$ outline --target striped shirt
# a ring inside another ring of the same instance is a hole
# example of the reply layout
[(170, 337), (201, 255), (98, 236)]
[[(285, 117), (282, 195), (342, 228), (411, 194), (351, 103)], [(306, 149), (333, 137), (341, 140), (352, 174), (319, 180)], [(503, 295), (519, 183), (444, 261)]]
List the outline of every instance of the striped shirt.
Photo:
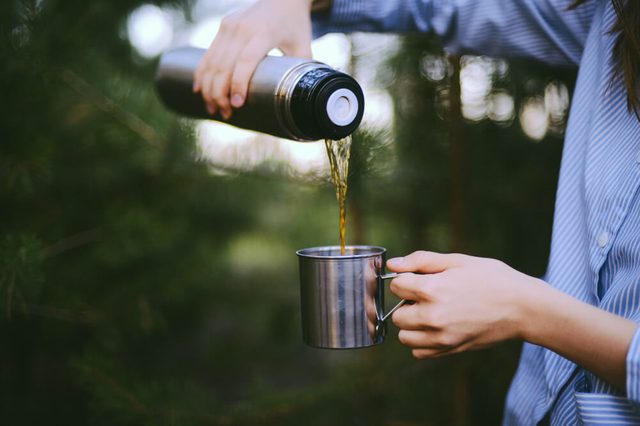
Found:
[[(557, 193), (550, 258), (545, 281), (580, 300), (636, 322), (640, 322), (640, 141), (640, 123), (627, 108), (624, 86), (620, 80), (611, 81), (616, 65), (612, 55), (615, 36), (608, 33), (617, 18), (609, 0), (591, 0), (574, 10), (566, 10), (572, 0), (334, 0), (330, 14), (314, 17), (314, 32), (316, 36), (332, 31), (434, 32), (448, 50), (497, 56), (534, 58), (549, 64), (579, 67), (578, 78), (569, 116)], [(584, 424), (640, 424), (640, 332), (636, 332), (626, 357), (627, 377), (625, 390), (618, 390), (558, 354), (539, 346), (525, 343), (518, 368), (507, 397), (503, 423), (509, 425), (530, 425), (549, 422), (553, 425)]]

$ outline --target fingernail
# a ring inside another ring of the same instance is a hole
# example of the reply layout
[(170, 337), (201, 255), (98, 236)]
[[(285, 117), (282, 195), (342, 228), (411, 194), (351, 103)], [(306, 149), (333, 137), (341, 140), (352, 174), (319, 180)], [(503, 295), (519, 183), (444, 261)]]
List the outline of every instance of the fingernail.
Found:
[(242, 106), (244, 102), (244, 100), (242, 96), (238, 94), (234, 94), (231, 100), (232, 107), (238, 108)]
[(199, 88), (199, 87), (198, 83), (194, 81), (192, 87), (193, 93), (198, 92)]
[(215, 115), (216, 111), (216, 107), (215, 106), (211, 104), (207, 104), (207, 109), (210, 115)]
[(224, 120), (229, 120), (229, 119), (231, 116), (231, 111), (227, 110), (223, 110), (222, 109), (221, 114)]
[(387, 265), (390, 267), (399, 267), (402, 263), (404, 259), (403, 257), (397, 257), (395, 258), (390, 259), (387, 261)]

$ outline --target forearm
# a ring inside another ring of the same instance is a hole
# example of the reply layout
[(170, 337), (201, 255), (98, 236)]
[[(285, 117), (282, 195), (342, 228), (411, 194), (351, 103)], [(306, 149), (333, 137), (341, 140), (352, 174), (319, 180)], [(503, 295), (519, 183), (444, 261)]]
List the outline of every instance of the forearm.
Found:
[(634, 322), (612, 314), (580, 301), (544, 283), (539, 282), (534, 285), (528, 286), (521, 298), (520, 318), (518, 322), (522, 338), (532, 343), (548, 348), (583, 367), (623, 391), (625, 390), (626, 376), (626, 360), (628, 349), (637, 326)]
[(316, 13), (313, 17), (313, 35), (318, 37), (330, 32), (356, 32), (432, 33), (438, 36), (444, 47), (453, 52), (462, 53), (474, 53), (495, 56), (533, 58), (552, 64), (576, 66), (579, 62), (592, 19), (593, 8), (590, 2), (576, 10), (566, 10), (567, 2), (560, 0), (541, 1), (531, 0), (509, 0), (500, 2), (476, 0), (437, 1), (429, 0), (332, 0), (329, 9), (323, 0), (319, 0), (325, 13)]
[(312, 7), (313, 34), (316, 38), (328, 33), (335, 32), (346, 33), (359, 32), (400, 33), (428, 31), (430, 28), (425, 27), (420, 29), (416, 28), (415, 24), (416, 14), (411, 11), (412, 0), (313, 0)]

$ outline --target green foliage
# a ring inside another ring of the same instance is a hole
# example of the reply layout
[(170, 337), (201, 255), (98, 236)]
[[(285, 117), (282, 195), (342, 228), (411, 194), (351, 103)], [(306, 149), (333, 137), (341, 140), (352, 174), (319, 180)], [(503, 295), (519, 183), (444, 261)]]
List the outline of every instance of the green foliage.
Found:
[[(141, 60), (120, 35), (127, 16), (141, 2), (11, 1), (0, 2), (1, 112), (0, 141), (0, 424), (34, 424), (157, 425), (172, 424), (463, 424), (477, 418), (490, 425), (499, 422), (504, 395), (517, 360), (517, 344), (435, 362), (415, 362), (396, 340), (393, 326), (385, 345), (362, 351), (331, 352), (307, 348), (301, 343), (295, 249), (335, 243), (337, 236), (337, 207), (330, 183), (288, 181), (266, 166), (246, 175), (215, 174), (197, 160), (192, 126), (166, 112), (155, 97), (151, 82), (155, 63)], [(420, 74), (418, 64), (425, 53), (441, 55), (432, 39), (407, 39), (389, 65), (389, 89), (396, 100), (396, 127), (385, 132), (360, 131), (355, 137), (349, 194), (349, 242), (386, 245), (394, 255), (420, 248), (448, 250), (463, 248), (478, 255), (496, 256), (533, 275), (544, 271), (561, 143), (552, 136), (536, 144), (528, 142), (517, 125), (459, 122), (463, 157), (453, 149), (446, 94), (451, 81), (429, 82)], [(508, 78), (499, 82), (514, 93), (517, 104), (552, 76), (570, 81), (572, 76), (514, 63)]]
[(0, 293), (4, 302), (4, 314), (8, 320), (12, 317), (12, 313), (16, 304), (23, 304), (30, 300), (34, 300), (39, 294), (42, 281), (42, 268), (43, 252), (41, 243), (36, 237), (26, 234), (6, 235), (0, 241)]

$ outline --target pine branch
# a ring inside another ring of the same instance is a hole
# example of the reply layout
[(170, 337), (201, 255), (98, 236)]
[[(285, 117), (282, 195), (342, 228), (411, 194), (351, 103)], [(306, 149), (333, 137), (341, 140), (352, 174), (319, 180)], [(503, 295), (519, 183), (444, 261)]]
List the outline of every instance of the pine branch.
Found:
[(48, 306), (31, 304), (24, 304), (23, 308), (26, 315), (34, 315), (57, 320), (78, 324), (95, 324), (102, 317), (97, 311), (87, 310), (80, 312), (73, 312), (73, 311), (52, 306)]
[(147, 415), (147, 416), (152, 414), (151, 410), (139, 400), (135, 396), (132, 392), (112, 378), (88, 365), (85, 367), (89, 374), (95, 378), (98, 381), (106, 385), (125, 400), (134, 411), (140, 414)]
[(122, 108), (115, 102), (103, 94), (79, 75), (70, 69), (65, 67), (61, 67), (59, 73), (60, 78), (70, 87), (78, 93), (89, 100), (99, 109), (112, 116), (122, 124), (131, 130), (156, 149), (162, 149), (166, 141), (156, 131), (153, 127), (148, 124), (138, 116)]
[(102, 238), (103, 234), (100, 228), (96, 227), (70, 236), (62, 239), (45, 248), (44, 253), (45, 258), (51, 257), (75, 248), (81, 247), (88, 244), (99, 240)]
[(148, 406), (138, 399), (131, 390), (127, 389), (124, 385), (113, 378), (102, 372), (97, 370), (91, 366), (85, 365), (85, 369), (94, 379), (110, 388), (114, 393), (118, 395), (126, 401), (132, 410), (139, 414), (150, 417), (156, 417), (169, 418), (173, 421), (176, 417), (214, 424), (228, 423), (229, 418), (193, 413), (185, 413), (170, 409), (154, 409)]
[(6, 314), (7, 319), (11, 321), (12, 314), (12, 310), (13, 292), (15, 285), (15, 272), (12, 271), (10, 281), (9, 279), (9, 284), (7, 288)]

